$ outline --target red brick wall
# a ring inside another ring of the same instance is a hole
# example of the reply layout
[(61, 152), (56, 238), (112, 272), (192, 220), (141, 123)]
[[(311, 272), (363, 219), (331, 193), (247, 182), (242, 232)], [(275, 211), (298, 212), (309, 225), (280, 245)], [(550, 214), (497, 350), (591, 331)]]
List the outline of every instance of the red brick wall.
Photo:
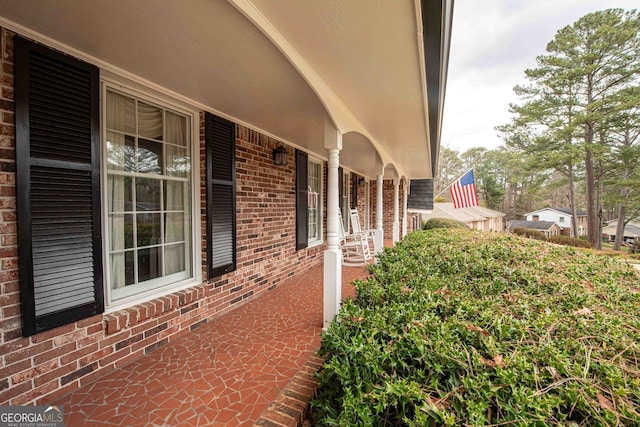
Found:
[(394, 195), (394, 191), (393, 180), (383, 180), (383, 221), (384, 239), (388, 240), (392, 239), (393, 235), (393, 223), (394, 201), (393, 202)]
[[(13, 87), (13, 58), (12, 33), (1, 30), (0, 123), (0, 405), (44, 404), (144, 355), (197, 328), (223, 313), (273, 288), (287, 278), (304, 271), (322, 261), (323, 245), (295, 252), (295, 174), (292, 148), (288, 146), (289, 160), (287, 167), (275, 167), (272, 163), (272, 151), (277, 141), (241, 126), (237, 126), (236, 156), (237, 176), (237, 271), (190, 288), (114, 313), (99, 315), (26, 338), (21, 337), (20, 297), (18, 284), (15, 183), (15, 155)], [(202, 243), (206, 243), (205, 211), (203, 114), (201, 114), (201, 209)]]
[(360, 221), (360, 225), (364, 230), (366, 226), (365, 217), (365, 211), (366, 213), (365, 206), (365, 185), (357, 185), (357, 205), (356, 207), (358, 211)]

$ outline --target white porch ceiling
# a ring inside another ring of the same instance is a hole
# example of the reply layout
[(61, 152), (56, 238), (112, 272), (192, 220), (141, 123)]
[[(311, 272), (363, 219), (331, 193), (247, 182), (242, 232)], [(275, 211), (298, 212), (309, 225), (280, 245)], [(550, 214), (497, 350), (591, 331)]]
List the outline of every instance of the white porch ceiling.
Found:
[[(413, 0), (232, 0), (235, 5), (223, 0), (0, 0), (0, 25), (72, 54), (110, 71), (143, 80), (179, 96), (182, 100), (218, 113), (324, 157), (324, 123), (331, 119), (344, 134), (341, 164), (365, 176), (374, 177), (380, 170), (379, 157), (409, 178), (428, 178), (432, 175), (427, 104), (425, 97), (420, 9)], [(287, 52), (273, 42), (273, 33), (282, 36), (297, 55), (332, 92), (339, 107), (329, 104)], [(256, 26), (244, 9), (249, 8), (265, 19), (272, 34)], [(351, 121), (341, 122), (339, 115), (348, 116)]]

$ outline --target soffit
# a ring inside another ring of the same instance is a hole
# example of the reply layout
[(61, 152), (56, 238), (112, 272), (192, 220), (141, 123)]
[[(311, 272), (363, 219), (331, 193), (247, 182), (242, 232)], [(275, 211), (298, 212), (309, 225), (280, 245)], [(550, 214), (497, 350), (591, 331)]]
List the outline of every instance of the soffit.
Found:
[(423, 97), (423, 76), (420, 65), (419, 46), (422, 40), (418, 33), (415, 3), (411, 1), (385, 0), (335, 0), (331, 1), (293, 0), (252, 0), (252, 2), (294, 48), (334, 91), (360, 122), (375, 144), (390, 156), (390, 160), (411, 177), (431, 176), (425, 101)]
[[(125, 1), (75, 0), (0, 0), (0, 17), (36, 33), (45, 41), (99, 65), (109, 64), (116, 73), (122, 70), (216, 112), (324, 157), (324, 122), (330, 118), (317, 95), (288, 59), (261, 31), (226, 1), (196, 0), (189, 1), (131, 0)], [(381, 152), (410, 178), (431, 175), (427, 135), (414, 1), (389, 0), (373, 2), (367, 0), (255, 0), (252, 2), (332, 90), (362, 125), (362, 130), (372, 141), (364, 141), (354, 132), (345, 135), (341, 163), (363, 175), (376, 176), (378, 164), (369, 160), (379, 157)]]

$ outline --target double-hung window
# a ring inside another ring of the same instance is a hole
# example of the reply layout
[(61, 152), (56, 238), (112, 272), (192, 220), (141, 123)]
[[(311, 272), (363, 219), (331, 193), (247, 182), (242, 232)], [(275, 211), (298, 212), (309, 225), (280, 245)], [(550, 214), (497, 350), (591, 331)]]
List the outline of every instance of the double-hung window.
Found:
[(309, 158), (308, 165), (308, 243), (311, 244), (321, 241), (321, 216), (322, 172), (322, 164)]
[(104, 98), (106, 185), (105, 201), (107, 230), (106, 241), (107, 273), (110, 301), (116, 301), (193, 278), (192, 199), (192, 118), (189, 114), (107, 87)]
[(300, 150), (295, 150), (296, 168), (296, 250), (307, 248), (310, 245), (314, 245), (322, 242), (322, 203), (323, 205), (322, 188), (323, 163), (314, 159), (310, 159), (307, 153)]
[(341, 200), (340, 201), (341, 214), (344, 228), (346, 233), (349, 233), (350, 206), (349, 202), (350, 188), (350, 178), (348, 172), (342, 172), (340, 183), (341, 187), (339, 192)]

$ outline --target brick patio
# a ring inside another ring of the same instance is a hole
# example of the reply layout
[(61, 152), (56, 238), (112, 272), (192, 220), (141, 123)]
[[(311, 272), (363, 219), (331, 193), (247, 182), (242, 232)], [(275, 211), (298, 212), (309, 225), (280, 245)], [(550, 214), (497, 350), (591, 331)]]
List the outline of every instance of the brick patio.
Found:
[[(51, 403), (64, 407), (66, 426), (189, 426), (193, 425), (240, 426), (258, 425), (263, 426), (297, 426), (315, 389), (314, 373), (321, 361), (315, 354), (319, 347), (322, 322), (323, 269), (321, 265), (285, 282), (272, 291), (202, 326), (191, 333)], [(354, 288), (349, 283), (368, 274), (364, 268), (343, 268), (342, 298), (354, 295)]]

